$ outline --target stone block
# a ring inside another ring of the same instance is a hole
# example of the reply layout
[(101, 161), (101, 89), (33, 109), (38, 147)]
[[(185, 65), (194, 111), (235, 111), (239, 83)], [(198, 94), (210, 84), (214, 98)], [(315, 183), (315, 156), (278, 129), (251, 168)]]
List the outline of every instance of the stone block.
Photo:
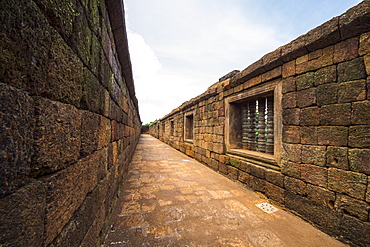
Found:
[(316, 88), (309, 88), (311, 89), (307, 89), (300, 91), (297, 92), (297, 106), (300, 108), (316, 105)]
[(340, 236), (341, 234), (339, 229), (340, 225), (340, 220), (342, 216), (341, 214), (337, 212), (332, 210), (332, 209), (322, 205), (321, 203), (317, 203), (313, 200), (304, 196), (295, 194), (285, 190), (285, 203), (286, 207), (296, 212), (300, 215), (305, 219), (311, 222), (315, 223), (318, 228), (326, 232), (330, 232), (331, 236)]
[(363, 201), (358, 200), (351, 197), (339, 194), (336, 197), (335, 204), (335, 208), (341, 212), (351, 215), (363, 221), (367, 221), (368, 219), (368, 213), (370, 209), (370, 204)]
[(266, 181), (267, 181), (282, 188), (284, 187), (284, 175), (280, 172), (268, 169), (266, 169), (265, 173), (265, 177)]
[(344, 40), (357, 36), (362, 33), (368, 31), (368, 29), (364, 23), (369, 23), (370, 21), (370, 17), (369, 12), (370, 6), (368, 2), (364, 1), (359, 4), (353, 7), (347, 11), (342, 15), (339, 18), (339, 27), (341, 35), (342, 40)]
[[(370, 54), (365, 56), (364, 57), (364, 61), (366, 69), (367, 76), (370, 76)], [(368, 98), (369, 100), (369, 97)]]
[(300, 163), (301, 161), (301, 159), (302, 145), (298, 144), (295, 144), (283, 143), (282, 147), (282, 158), (285, 160), (293, 162)]
[(368, 222), (364, 222), (354, 217), (347, 215), (343, 215), (343, 217), (340, 224), (342, 236), (346, 236), (346, 239), (359, 246), (368, 246), (370, 245), (370, 241), (368, 233), (370, 232), (370, 223)]
[(364, 101), (362, 102), (356, 102), (352, 104), (352, 115), (351, 120), (352, 124), (357, 124), (361, 125), (361, 124), (365, 125), (370, 123), (370, 102), (368, 101)]
[(299, 91), (304, 89), (308, 89), (312, 87), (313, 87), (314, 83), (314, 72), (309, 72), (304, 74), (296, 76), (296, 82), (297, 90)]
[(338, 168), (340, 169), (347, 170), (349, 169), (348, 160), (348, 149), (345, 147), (333, 147), (329, 146), (328, 148), (327, 146), (327, 166), (332, 167)]
[(247, 185), (255, 191), (259, 191), (260, 192), (265, 193), (265, 189), (266, 181), (262, 179), (255, 177), (251, 175), (250, 178), (250, 179), (247, 183)]
[(284, 109), (283, 112), (282, 117), (283, 115), (283, 124), (286, 125), (299, 125), (300, 121), (300, 109), (298, 108), (293, 108), (291, 109)]
[(238, 180), (243, 183), (245, 184), (249, 184), (249, 183), (251, 176), (250, 174), (243, 172), (239, 172)]
[(283, 142), (290, 143), (300, 143), (300, 127), (296, 126), (284, 126), (283, 129)]
[(339, 85), (335, 83), (331, 83), (327, 84), (321, 85), (318, 86), (316, 91), (317, 105), (320, 106), (331, 104), (334, 104), (338, 102), (338, 91)]
[(302, 155), (301, 153), (302, 159), (302, 163), (309, 164), (311, 164), (321, 166), (325, 166), (326, 162), (326, 147), (322, 146), (315, 146), (303, 145), (302, 148)]
[(331, 190), (348, 195), (357, 199), (364, 200), (365, 196), (367, 181), (367, 176), (363, 174), (349, 171), (346, 171), (334, 168), (328, 168), (328, 188)]
[(320, 145), (341, 146), (347, 146), (348, 140), (347, 142), (348, 136), (348, 127), (340, 126), (321, 126), (323, 127), (318, 127), (318, 144)]
[(304, 73), (309, 71), (313, 71), (318, 69), (332, 65), (333, 63), (334, 46), (329, 46), (321, 50), (317, 50), (313, 52), (308, 55), (308, 60), (298, 65), (297, 63), (296, 67), (296, 73), (299, 74)]
[(349, 140), (348, 144), (350, 147), (361, 148), (370, 148), (370, 125), (362, 125), (360, 126), (351, 126), (349, 129)]
[(231, 166), (227, 166), (227, 177), (233, 180), (237, 180), (238, 179), (239, 171), (237, 168)]
[(299, 37), (287, 44), (281, 47), (281, 55), (284, 62), (288, 62), (293, 60), (303, 55), (308, 53), (308, 51), (305, 45), (305, 38), (306, 37), (303, 36)]
[(316, 86), (329, 83), (336, 82), (337, 78), (336, 74), (337, 74), (336, 66), (334, 64), (333, 66), (329, 66), (318, 70), (318, 71), (315, 72), (314, 77), (314, 85)]
[(99, 151), (81, 160), (77, 163), (45, 179), (48, 191), (47, 198), (46, 233), (45, 243), (48, 244), (58, 235), (85, 199), (86, 195), (92, 191), (97, 184), (99, 180), (103, 176), (107, 169), (107, 157), (103, 151)]
[(307, 33), (306, 44), (308, 50), (310, 51), (314, 51), (321, 48), (334, 44), (340, 41), (340, 34), (338, 24), (338, 17), (335, 17), (316, 28), (312, 30)]
[(288, 92), (292, 92), (296, 91), (296, 81), (295, 77), (289, 77), (282, 80), (282, 93), (284, 94)]
[(290, 176), (292, 177), (299, 178), (301, 177), (300, 170), (300, 164), (283, 160), (282, 162), (281, 171), (284, 175)]
[(367, 188), (366, 199), (364, 199), (368, 202), (370, 202), (370, 175), (368, 178), (368, 184)]
[(285, 78), (295, 75), (295, 62), (294, 60), (292, 61), (287, 62), (282, 65), (282, 77)]
[(337, 70), (338, 74), (338, 82), (344, 82), (362, 79), (366, 78), (366, 72), (364, 63), (364, 59), (361, 57), (349, 61), (338, 64)]
[(326, 126), (350, 125), (351, 121), (351, 104), (347, 103), (349, 104), (337, 104), (322, 106), (321, 109), (320, 119), (321, 125)]
[(34, 183), (24, 187), (12, 194), (0, 199), (0, 246), (43, 246), (44, 234), (45, 229), (44, 224), (46, 204), (46, 200), (45, 196), (46, 190), (44, 185), (39, 182)]
[(271, 70), (266, 72), (267, 73), (262, 74), (262, 82), (271, 80), (276, 78), (281, 77), (282, 73), (282, 69), (280, 65), (279, 67), (277, 67)]
[(296, 194), (305, 195), (307, 194), (307, 186), (305, 182), (299, 179), (294, 178), (287, 176), (284, 179), (284, 186), (288, 191)]
[(328, 173), (326, 168), (314, 165), (306, 164), (302, 164), (301, 167), (301, 176), (302, 178), (305, 182), (320, 186), (326, 188), (327, 186), (327, 173)]
[(39, 176), (60, 170), (77, 161), (80, 155), (81, 139), (81, 114), (75, 107), (57, 102), (52, 101), (39, 97), (35, 98), (36, 106), (36, 128), (34, 134), (34, 154), (32, 167), (35, 176)]
[(250, 163), (249, 163), (245, 161), (240, 160), (239, 163), (239, 169), (245, 172), (250, 173)]
[(279, 203), (283, 204), (284, 202), (284, 189), (271, 183), (266, 182), (265, 185), (265, 193), (267, 197)]
[(107, 146), (111, 141), (112, 131), (111, 121), (107, 118), (103, 116), (99, 116), (99, 125), (97, 143), (97, 148), (100, 149)]
[(358, 51), (359, 43), (358, 37), (356, 37), (341, 42), (336, 44), (334, 47), (334, 63), (338, 63), (354, 59), (359, 56), (358, 55)]
[(81, 115), (81, 149), (80, 153), (82, 157), (88, 156), (92, 153), (97, 150), (98, 144), (98, 137), (99, 119), (99, 115), (96, 114), (91, 112), (85, 111), (83, 111)]
[(350, 149), (348, 153), (349, 165), (350, 170), (357, 172), (364, 173), (368, 175), (370, 175), (370, 149)]
[(361, 56), (365, 55), (370, 53), (370, 32), (365, 33), (361, 34), (359, 43), (360, 41), (358, 53)]
[(256, 165), (251, 163), (250, 166), (250, 174), (254, 176), (259, 178), (264, 179), (265, 177), (266, 168)]
[(296, 92), (292, 92), (290, 93), (284, 94), (282, 98), (282, 105), (283, 109), (290, 108), (295, 108), (297, 105), (297, 94)]
[(34, 104), (32, 98), (22, 91), (7, 85), (0, 83), (0, 156), (0, 196), (10, 193), (30, 181), (28, 177), (31, 169), (31, 160), (33, 153), (34, 112)]
[(318, 140), (317, 127), (313, 126), (302, 126), (300, 132), (301, 138), (301, 142), (302, 144), (306, 144), (317, 145), (318, 144)]
[(339, 85), (338, 92), (338, 101), (339, 103), (352, 102), (364, 100), (366, 99), (366, 81), (364, 80), (360, 80), (356, 81), (344, 82)]
[(319, 205), (321, 205), (328, 208), (332, 208), (334, 207), (335, 197), (335, 193), (329, 190), (315, 185), (307, 184), (307, 198), (313, 202)]
[(320, 109), (317, 107), (307, 107), (309, 108), (305, 108), (301, 109), (301, 125), (306, 126), (316, 126), (320, 124)]

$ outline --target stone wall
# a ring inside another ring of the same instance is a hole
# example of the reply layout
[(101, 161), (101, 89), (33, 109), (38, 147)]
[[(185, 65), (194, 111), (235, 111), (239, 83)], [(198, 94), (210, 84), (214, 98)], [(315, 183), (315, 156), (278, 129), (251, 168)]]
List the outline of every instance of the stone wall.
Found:
[(0, 231), (0, 246), (95, 246), (104, 235), (107, 228), (107, 222), (139, 137), (141, 125), (135, 93), (127, 42), (122, 1), (117, 0), (8, 0), (0, 3), (1, 22), (0, 27), (1, 50), (0, 57)]
[[(353, 245), (370, 246), (369, 234), (370, 230), (369, 214), (370, 208), (370, 31), (370, 1), (365, 1), (338, 17), (334, 18), (304, 35), (268, 54), (236, 75), (231, 74), (231, 78), (225, 77), (213, 85), (203, 94), (185, 103), (161, 119), (150, 126), (150, 134), (234, 180), (238, 180), (254, 190), (264, 193), (268, 198), (286, 207), (329, 234)], [(243, 114), (237, 110), (242, 100), (262, 96), (269, 92), (274, 98), (274, 154), (267, 154), (243, 150), (233, 139), (241, 137), (239, 120)], [(192, 124), (193, 137), (185, 135)]]

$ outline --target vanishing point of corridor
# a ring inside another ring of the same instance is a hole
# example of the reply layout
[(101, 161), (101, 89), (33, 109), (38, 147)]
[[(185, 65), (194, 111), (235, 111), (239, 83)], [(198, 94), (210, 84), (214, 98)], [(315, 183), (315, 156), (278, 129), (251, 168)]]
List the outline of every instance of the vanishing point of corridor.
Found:
[(127, 179), (124, 184), (110, 222), (110, 229), (103, 246), (256, 246), (266, 247), (273, 246), (321, 246), (345, 246), (292, 214), (272, 206), (260, 195), (228, 179), (149, 135), (142, 135), (134, 156)]

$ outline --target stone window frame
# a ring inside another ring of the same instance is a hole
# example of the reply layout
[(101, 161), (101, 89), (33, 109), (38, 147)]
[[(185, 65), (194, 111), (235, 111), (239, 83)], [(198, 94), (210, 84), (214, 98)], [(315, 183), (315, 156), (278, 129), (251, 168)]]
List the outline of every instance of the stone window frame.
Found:
[[(281, 78), (276, 80), (270, 81), (243, 91), (235, 95), (230, 96), (225, 99), (225, 111), (226, 115), (224, 135), (225, 139), (226, 154), (230, 156), (236, 156), (244, 160), (252, 162), (255, 164), (279, 170), (280, 166), (282, 143), (282, 82)], [(241, 125), (240, 108), (240, 103), (260, 97), (264, 97), (267, 95), (273, 95), (274, 109), (274, 154), (270, 154), (239, 148), (235, 143), (240, 142), (241, 134), (235, 134)]]
[[(189, 143), (193, 143), (194, 137), (194, 111), (191, 111), (184, 114), (184, 134), (183, 132), (184, 141)], [(190, 130), (191, 128), (191, 134), (189, 137), (190, 132), (189, 128)], [(189, 122), (190, 118), (191, 120), (191, 125)], [(192, 138), (187, 138), (190, 137)]]

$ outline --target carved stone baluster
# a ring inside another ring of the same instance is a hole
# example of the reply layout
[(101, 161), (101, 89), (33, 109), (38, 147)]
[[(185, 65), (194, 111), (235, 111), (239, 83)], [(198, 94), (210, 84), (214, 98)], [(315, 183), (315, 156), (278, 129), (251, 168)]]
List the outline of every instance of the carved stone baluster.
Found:
[(271, 154), (275, 153), (274, 152), (274, 109), (273, 98), (272, 96), (267, 98), (267, 128), (266, 135), (267, 133), (266, 149), (266, 153)]
[(254, 100), (248, 102), (248, 125), (247, 123), (248, 129), (248, 149), (251, 150), (255, 151), (256, 149), (256, 101)]
[(266, 121), (265, 117), (266, 111), (266, 98), (262, 98), (258, 100), (258, 151), (261, 152), (266, 152), (266, 139), (265, 135)]
[(248, 147), (248, 107), (247, 103), (243, 103), (242, 106), (242, 149), (247, 149)]

